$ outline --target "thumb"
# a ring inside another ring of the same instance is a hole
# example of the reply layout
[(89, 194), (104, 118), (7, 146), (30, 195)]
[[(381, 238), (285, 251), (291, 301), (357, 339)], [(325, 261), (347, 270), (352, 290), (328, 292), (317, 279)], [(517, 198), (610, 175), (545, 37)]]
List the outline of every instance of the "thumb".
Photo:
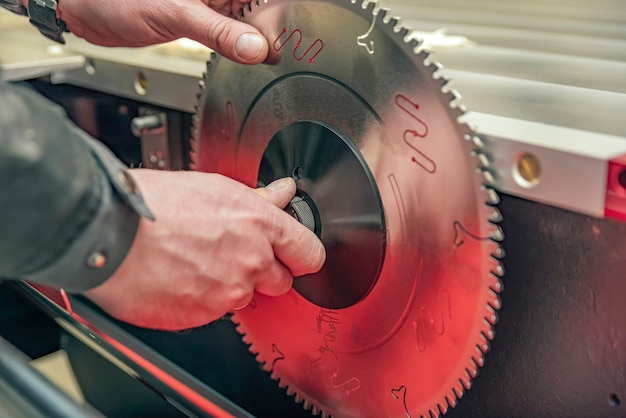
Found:
[(262, 188), (259, 188), (255, 190), (259, 195), (276, 206), (282, 209), (286, 207), (295, 195), (297, 189), (295, 181), (290, 176), (285, 178), (279, 179)]
[(263, 62), (268, 54), (268, 43), (265, 37), (254, 27), (245, 23), (219, 13), (210, 8), (201, 2), (191, 2), (185, 9), (187, 16), (187, 25), (183, 25), (181, 36), (189, 37), (211, 48), (221, 55), (234, 61), (246, 64), (257, 64)]

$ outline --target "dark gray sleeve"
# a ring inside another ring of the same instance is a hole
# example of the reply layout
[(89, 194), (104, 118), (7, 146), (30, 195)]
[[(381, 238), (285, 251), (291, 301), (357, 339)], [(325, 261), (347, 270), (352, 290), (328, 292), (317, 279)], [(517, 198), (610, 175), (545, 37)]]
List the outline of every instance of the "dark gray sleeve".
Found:
[(153, 219), (126, 168), (109, 150), (72, 124), (61, 109), (29, 89), (0, 82), (0, 278), (21, 278), (76, 292), (84, 291), (100, 284), (113, 274), (122, 262), (133, 242), (141, 215)]
[(28, 12), (26, 8), (21, 4), (21, 1), (9, 0), (0, 0), (0, 7), (2, 7), (10, 11), (19, 15), (27, 16)]

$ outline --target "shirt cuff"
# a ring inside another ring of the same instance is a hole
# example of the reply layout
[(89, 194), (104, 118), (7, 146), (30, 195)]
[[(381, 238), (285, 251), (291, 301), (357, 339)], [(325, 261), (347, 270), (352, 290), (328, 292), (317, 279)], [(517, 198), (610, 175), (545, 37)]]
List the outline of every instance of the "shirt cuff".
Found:
[(0, 7), (2, 7), (10, 11), (19, 15), (27, 16), (28, 12), (26, 8), (22, 5), (21, 1), (18, 2), (14, 1), (0, 0)]
[(106, 175), (102, 172), (100, 179), (102, 189), (100, 206), (91, 222), (73, 242), (65, 253), (51, 265), (25, 277), (25, 280), (42, 283), (51, 284), (58, 288), (62, 288), (70, 292), (81, 292), (100, 285), (115, 272), (124, 259), (133, 243), (139, 224), (140, 216), (115, 193)]
[(134, 241), (141, 217), (155, 219), (145, 203), (126, 166), (122, 163), (102, 144), (76, 128), (76, 132), (86, 142), (99, 165), (100, 171), (101, 203), (98, 210), (90, 223), (73, 242), (65, 253), (51, 265), (25, 277), (25, 280), (53, 285), (69, 292), (82, 292), (98, 286), (112, 276), (124, 260)]

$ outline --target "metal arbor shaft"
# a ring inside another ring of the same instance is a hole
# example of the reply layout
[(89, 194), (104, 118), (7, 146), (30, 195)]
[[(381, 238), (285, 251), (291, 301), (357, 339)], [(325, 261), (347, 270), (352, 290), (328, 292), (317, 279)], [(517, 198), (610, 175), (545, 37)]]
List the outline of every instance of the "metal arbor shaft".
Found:
[(211, 60), (202, 88), (192, 141), (193, 169), (221, 173), (254, 187), (278, 176), (297, 174), (301, 191), (310, 199), (313, 216), (317, 213), (321, 237), (327, 247), (330, 262), (338, 266), (316, 282), (316, 277), (305, 277), (285, 296), (274, 298), (256, 295), (253, 303), (233, 316), (251, 350), (276, 379), (308, 407), (336, 417), (388, 416), (395, 417), (439, 415), (455, 404), (482, 363), (498, 307), (500, 247), (491, 239), (502, 237), (495, 224), (499, 213), (486, 202), (495, 203), (496, 195), (483, 185), (480, 141), (474, 141), (469, 129), (456, 121), (462, 113), (454, 94), (443, 92), (447, 80), (437, 78), (437, 67), (415, 41), (404, 41), (408, 32), (373, 3), (362, 4), (357, 0), (274, 0), (253, 5), (244, 12), (244, 19), (260, 29), (270, 41), (269, 63), (254, 67), (238, 65), (223, 59)]

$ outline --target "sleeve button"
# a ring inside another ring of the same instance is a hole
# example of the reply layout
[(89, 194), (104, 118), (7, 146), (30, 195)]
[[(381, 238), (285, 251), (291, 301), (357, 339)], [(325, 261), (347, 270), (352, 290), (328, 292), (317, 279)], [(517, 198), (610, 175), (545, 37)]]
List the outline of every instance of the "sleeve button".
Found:
[(89, 256), (87, 261), (87, 265), (92, 268), (98, 269), (103, 268), (107, 261), (107, 256), (106, 252), (102, 251), (98, 251), (93, 253)]

